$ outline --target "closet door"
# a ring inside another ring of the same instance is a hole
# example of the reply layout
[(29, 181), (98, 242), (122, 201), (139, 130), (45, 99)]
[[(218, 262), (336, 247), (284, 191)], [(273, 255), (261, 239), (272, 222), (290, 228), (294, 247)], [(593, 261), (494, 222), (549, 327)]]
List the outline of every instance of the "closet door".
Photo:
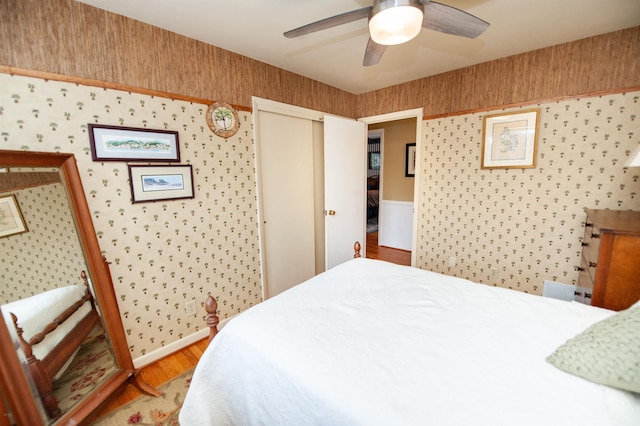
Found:
[(262, 211), (263, 267), (265, 278), (265, 297), (269, 298), (315, 275), (314, 195), (313, 146), (313, 129), (311, 120), (271, 112), (259, 111), (258, 147), (259, 151), (258, 160)]

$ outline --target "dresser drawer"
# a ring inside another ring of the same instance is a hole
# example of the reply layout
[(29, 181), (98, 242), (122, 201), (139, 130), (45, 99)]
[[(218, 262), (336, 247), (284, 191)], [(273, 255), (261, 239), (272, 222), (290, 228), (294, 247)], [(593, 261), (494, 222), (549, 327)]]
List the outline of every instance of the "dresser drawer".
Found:
[(594, 285), (594, 277), (589, 272), (586, 259), (582, 256), (581, 264), (579, 270), (575, 300), (582, 303), (590, 305), (591, 303)]
[(600, 229), (593, 225), (587, 220), (587, 224), (585, 226), (585, 230), (583, 239), (582, 244), (582, 252), (583, 256), (588, 262), (592, 262), (597, 263), (600, 246), (601, 236)]

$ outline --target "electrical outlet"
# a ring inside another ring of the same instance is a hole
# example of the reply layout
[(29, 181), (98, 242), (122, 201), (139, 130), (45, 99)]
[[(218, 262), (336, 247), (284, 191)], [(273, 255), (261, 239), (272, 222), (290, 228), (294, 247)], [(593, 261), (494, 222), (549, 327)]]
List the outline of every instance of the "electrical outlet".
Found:
[(185, 303), (185, 310), (187, 315), (190, 316), (195, 316), (196, 314), (196, 301), (194, 300), (192, 300)]
[(498, 269), (496, 268), (491, 268), (490, 272), (491, 274), (491, 278), (497, 278), (498, 276)]
[(449, 267), (455, 267), (456, 265), (456, 258), (455, 256), (451, 256), (449, 259)]

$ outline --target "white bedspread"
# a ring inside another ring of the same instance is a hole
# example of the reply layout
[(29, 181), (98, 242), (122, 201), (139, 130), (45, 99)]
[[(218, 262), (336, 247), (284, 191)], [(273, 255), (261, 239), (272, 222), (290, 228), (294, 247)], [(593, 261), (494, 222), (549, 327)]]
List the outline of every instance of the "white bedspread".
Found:
[[(6, 304), (1, 307), (6, 323), (10, 326), (14, 325), (9, 313), (14, 313), (18, 319), (18, 324), (23, 330), (23, 338), (28, 341), (37, 333), (42, 331), (44, 327), (50, 323), (74, 303), (82, 298), (87, 290), (85, 285), (68, 285), (37, 294), (33, 296)], [(69, 319), (59, 326), (40, 343), (32, 347), (35, 357), (42, 360), (73, 328), (79, 322), (91, 311), (90, 302), (85, 302)]]
[(544, 360), (562, 343), (613, 312), (584, 305), (534, 296), (416, 269), (365, 259), (354, 259), (262, 303), (229, 321), (210, 345), (197, 366), (180, 417), (181, 425), (546, 425), (603, 425), (639, 422), (631, 413), (640, 408), (639, 396), (607, 388), (560, 371)]

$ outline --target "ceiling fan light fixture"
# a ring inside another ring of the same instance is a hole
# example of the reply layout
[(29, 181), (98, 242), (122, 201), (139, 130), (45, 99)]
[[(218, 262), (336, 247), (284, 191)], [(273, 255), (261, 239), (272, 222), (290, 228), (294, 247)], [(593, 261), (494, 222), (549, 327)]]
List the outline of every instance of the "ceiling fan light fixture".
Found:
[(409, 41), (418, 35), (421, 30), (423, 22), (423, 14), (421, 1), (411, 0), (382, 0), (374, 4), (369, 22), (369, 27), (371, 39), (378, 44), (387, 45), (396, 45)]

